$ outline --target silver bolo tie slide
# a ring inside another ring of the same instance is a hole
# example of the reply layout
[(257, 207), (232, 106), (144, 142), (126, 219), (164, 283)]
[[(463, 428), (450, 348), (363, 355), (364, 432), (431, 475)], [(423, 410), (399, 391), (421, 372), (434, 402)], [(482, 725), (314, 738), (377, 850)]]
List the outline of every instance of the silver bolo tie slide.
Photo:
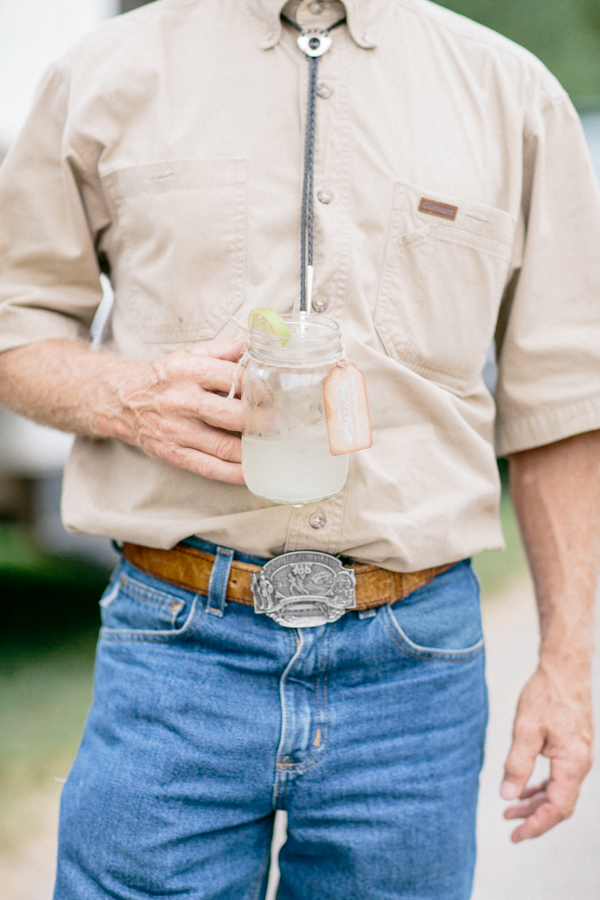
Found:
[(312, 306), (313, 279), (314, 275), (313, 262), (314, 177), (314, 160), (317, 90), (317, 75), (319, 58), (332, 47), (331, 31), (346, 22), (345, 16), (323, 31), (312, 31), (304, 32), (298, 24), (282, 14), (282, 18), (300, 33), (297, 39), (298, 46), (308, 59), (309, 69), (308, 105), (306, 129), (304, 175), (303, 182), (301, 240), (301, 259), (300, 280), (301, 286), (300, 311), (310, 314)]

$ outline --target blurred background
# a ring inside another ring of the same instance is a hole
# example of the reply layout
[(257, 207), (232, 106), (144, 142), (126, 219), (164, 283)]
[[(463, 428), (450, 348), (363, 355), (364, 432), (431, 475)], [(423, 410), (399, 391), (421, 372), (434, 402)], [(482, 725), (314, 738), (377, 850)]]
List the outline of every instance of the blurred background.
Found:
[[(68, 536), (61, 527), (59, 509), (62, 468), (71, 446), (71, 437), (36, 426), (0, 408), (0, 900), (51, 900), (59, 793), (75, 753), (91, 698), (94, 646), (98, 628), (97, 603), (116, 557), (108, 541), (88, 536)], [(600, 779), (597, 766), (587, 780), (577, 816), (538, 842), (514, 847), (509, 843), (510, 826), (501, 819), (503, 805), (497, 795), (503, 760), (510, 742), (511, 719), (520, 688), (533, 669), (538, 638), (532, 589), (511, 505), (505, 488), (501, 506), (507, 551), (482, 554), (475, 562), (482, 582), (484, 619), (488, 650), (491, 714), (480, 807), (479, 834), (480, 851), (474, 900), (600, 900), (600, 847), (596, 813), (600, 805)], [(582, 118), (596, 170), (600, 177), (600, 0), (449, 0), (442, 4), (500, 31), (538, 54), (570, 92)], [(0, 159), (17, 134), (27, 114), (37, 82), (48, 65), (102, 20), (144, 4), (131, 0), (0, 0)], [(487, 382), (493, 388), (494, 364), (491, 356), (486, 367)], [(499, 461), (505, 487), (507, 467)], [(105, 284), (108, 306), (111, 289)]]

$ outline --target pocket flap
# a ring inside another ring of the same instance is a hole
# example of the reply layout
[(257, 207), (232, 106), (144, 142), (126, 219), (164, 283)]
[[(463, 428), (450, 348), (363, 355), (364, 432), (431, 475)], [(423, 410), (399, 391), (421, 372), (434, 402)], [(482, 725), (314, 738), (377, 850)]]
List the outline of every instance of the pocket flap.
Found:
[(128, 167), (116, 170), (104, 176), (103, 181), (115, 202), (120, 197), (130, 197), (145, 193), (161, 193), (182, 190), (191, 190), (208, 186), (244, 184), (246, 179), (246, 161), (242, 159), (221, 160), (196, 160), (192, 159), (150, 163), (145, 165)]
[(514, 218), (506, 211), (470, 201), (466, 201), (408, 184), (397, 183), (395, 187), (394, 200), (394, 208), (414, 216), (415, 230), (428, 224), (440, 229), (439, 237), (444, 237), (444, 231), (457, 232), (456, 237), (460, 238), (458, 232), (479, 237), (510, 247), (512, 243), (516, 224)]

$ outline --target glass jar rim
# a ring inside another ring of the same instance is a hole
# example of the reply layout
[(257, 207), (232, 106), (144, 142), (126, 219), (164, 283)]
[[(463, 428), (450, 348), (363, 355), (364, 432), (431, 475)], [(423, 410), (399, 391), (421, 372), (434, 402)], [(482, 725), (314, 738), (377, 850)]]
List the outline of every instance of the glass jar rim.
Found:
[(309, 315), (305, 313), (282, 314), (283, 320), (291, 333), (289, 338), (263, 331), (253, 326), (250, 331), (248, 350), (249, 354), (260, 359), (276, 362), (282, 365), (295, 364), (311, 364), (338, 360), (342, 354), (342, 346), (340, 326), (334, 319), (320, 315)]

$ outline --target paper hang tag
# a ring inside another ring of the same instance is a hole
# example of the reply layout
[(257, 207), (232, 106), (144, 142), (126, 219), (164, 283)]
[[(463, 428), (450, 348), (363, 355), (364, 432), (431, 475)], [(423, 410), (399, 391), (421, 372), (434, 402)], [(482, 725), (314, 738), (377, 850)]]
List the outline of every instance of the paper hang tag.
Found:
[(354, 364), (348, 364), (344, 367), (335, 366), (323, 382), (326, 416), (330, 453), (335, 456), (372, 447), (372, 437), (365, 378), (363, 373)]

